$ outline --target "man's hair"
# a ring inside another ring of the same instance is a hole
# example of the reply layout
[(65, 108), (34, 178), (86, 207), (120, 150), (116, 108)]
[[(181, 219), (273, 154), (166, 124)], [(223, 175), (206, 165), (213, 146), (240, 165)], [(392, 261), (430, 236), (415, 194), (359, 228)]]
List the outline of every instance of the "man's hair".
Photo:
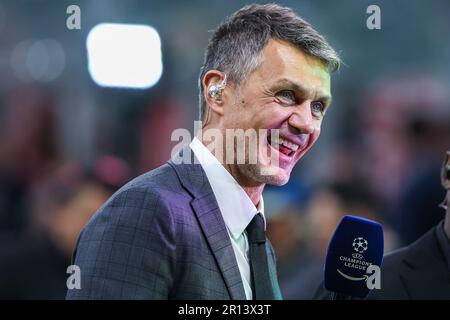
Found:
[(339, 69), (340, 61), (338, 55), (325, 39), (307, 22), (295, 14), (292, 9), (274, 4), (252, 4), (242, 8), (230, 16), (214, 30), (205, 51), (204, 62), (199, 77), (199, 89), (200, 119), (204, 120), (206, 110), (202, 80), (208, 70), (218, 70), (226, 73), (228, 79), (237, 85), (245, 82), (251, 74), (261, 63), (261, 52), (270, 39), (277, 39), (289, 42), (306, 53), (323, 61), (331, 73)]

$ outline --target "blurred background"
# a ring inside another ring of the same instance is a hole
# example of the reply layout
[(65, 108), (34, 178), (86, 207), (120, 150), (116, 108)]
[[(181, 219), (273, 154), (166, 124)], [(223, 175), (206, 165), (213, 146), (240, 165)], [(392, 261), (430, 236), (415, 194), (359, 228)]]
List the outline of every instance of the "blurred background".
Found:
[[(171, 133), (176, 127), (193, 131), (193, 121), (198, 118), (197, 79), (210, 32), (225, 17), (249, 2), (243, 1), (121, 1), (117, 0), (69, 1), (17, 0), (0, 2), (0, 299), (64, 299), (66, 289), (67, 269), (79, 232), (92, 215), (115, 190), (132, 178), (165, 163), (177, 141), (171, 141)], [(439, 170), (446, 150), (450, 149), (450, 43), (447, 33), (450, 29), (450, 2), (435, 0), (431, 3), (424, 1), (337, 1), (298, 0), (277, 2), (291, 7), (325, 36), (341, 55), (345, 65), (332, 78), (333, 105), (324, 119), (321, 137), (312, 150), (303, 158), (285, 187), (266, 187), (265, 198), (269, 237), (277, 251), (280, 285), (285, 299), (310, 299), (321, 280), (326, 249), (333, 231), (344, 214), (358, 215), (382, 222), (385, 232), (385, 252), (411, 243), (444, 217), (444, 211), (437, 207), (445, 195), (440, 183)], [(368, 30), (366, 7), (375, 3), (381, 8), (381, 30)], [(73, 11), (65, 12), (71, 4), (80, 8), (80, 29), (68, 29), (67, 21)], [(133, 62), (127, 66), (135, 71), (127, 74), (122, 62), (131, 47), (139, 50), (132, 50)], [(122, 24), (113, 26), (101, 23)]]

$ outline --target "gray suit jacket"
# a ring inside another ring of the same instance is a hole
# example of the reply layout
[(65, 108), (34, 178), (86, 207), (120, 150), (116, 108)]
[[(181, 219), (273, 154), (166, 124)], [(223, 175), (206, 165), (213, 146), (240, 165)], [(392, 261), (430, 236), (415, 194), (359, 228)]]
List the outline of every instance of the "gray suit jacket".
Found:
[[(81, 268), (81, 289), (68, 290), (67, 299), (246, 299), (241, 277), (229, 236), (215, 197), (205, 174), (200, 164), (175, 164), (170, 161), (164, 165), (138, 177), (127, 184), (114, 194), (96, 213), (81, 233), (74, 255), (74, 263)], [(266, 246), (274, 291), (277, 298), (281, 299), (276, 273), (275, 254), (268, 240)], [(183, 151), (188, 152), (194, 157), (190, 148)]]

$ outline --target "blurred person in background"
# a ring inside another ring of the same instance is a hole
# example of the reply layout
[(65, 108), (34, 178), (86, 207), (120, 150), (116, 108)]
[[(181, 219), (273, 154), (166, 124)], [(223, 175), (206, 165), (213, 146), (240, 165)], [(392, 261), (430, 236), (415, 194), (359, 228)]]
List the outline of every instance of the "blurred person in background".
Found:
[(67, 163), (61, 166), (53, 173), (36, 184), (31, 192), (30, 207), (33, 208), (31, 214), (31, 228), (19, 236), (4, 237), (0, 251), (0, 299), (64, 299), (67, 290), (66, 283), (68, 275), (65, 270), (71, 263), (71, 258), (77, 239), (82, 228), (92, 215), (101, 205), (128, 177), (128, 169), (122, 161), (112, 156), (105, 156), (100, 159), (92, 170), (88, 170), (76, 163)]
[[(440, 206), (446, 211), (443, 221), (441, 213), (441, 221), (413, 243), (406, 247), (397, 250), (385, 256), (381, 270), (381, 290), (372, 290), (369, 294), (368, 299), (409, 299), (413, 300), (432, 299), (450, 299), (450, 180), (450, 151), (447, 151), (442, 167), (440, 176), (442, 185), (445, 191), (444, 200)], [(438, 206), (438, 202), (434, 204)]]
[[(170, 143), (162, 143), (162, 141), (166, 141), (167, 137), (171, 137), (173, 130), (184, 127), (186, 116), (186, 106), (176, 100), (170, 96), (164, 96), (152, 104), (151, 107), (146, 109), (140, 120), (139, 127), (139, 172), (146, 172), (155, 168), (165, 163), (170, 156), (173, 148), (176, 144), (175, 140)], [(158, 152), (153, 151), (158, 148)]]
[(31, 188), (41, 179), (45, 177), (54, 169), (59, 158), (59, 152), (56, 139), (56, 122), (54, 106), (54, 96), (42, 88), (27, 86), (22, 86), (8, 92), (4, 100), (4, 107), (0, 121), (0, 235), (18, 235), (27, 228), (29, 219), (26, 199)]

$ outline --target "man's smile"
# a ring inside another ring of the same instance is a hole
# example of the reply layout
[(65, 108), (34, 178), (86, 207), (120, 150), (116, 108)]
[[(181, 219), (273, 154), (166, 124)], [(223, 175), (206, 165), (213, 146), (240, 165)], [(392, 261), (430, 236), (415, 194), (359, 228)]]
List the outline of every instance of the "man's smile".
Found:
[(269, 145), (273, 148), (277, 150), (282, 154), (289, 157), (293, 158), (296, 154), (301, 152), (307, 147), (309, 139), (309, 135), (304, 135), (304, 138), (289, 138), (285, 136), (281, 135), (273, 135), (269, 134), (267, 137), (267, 141)]

